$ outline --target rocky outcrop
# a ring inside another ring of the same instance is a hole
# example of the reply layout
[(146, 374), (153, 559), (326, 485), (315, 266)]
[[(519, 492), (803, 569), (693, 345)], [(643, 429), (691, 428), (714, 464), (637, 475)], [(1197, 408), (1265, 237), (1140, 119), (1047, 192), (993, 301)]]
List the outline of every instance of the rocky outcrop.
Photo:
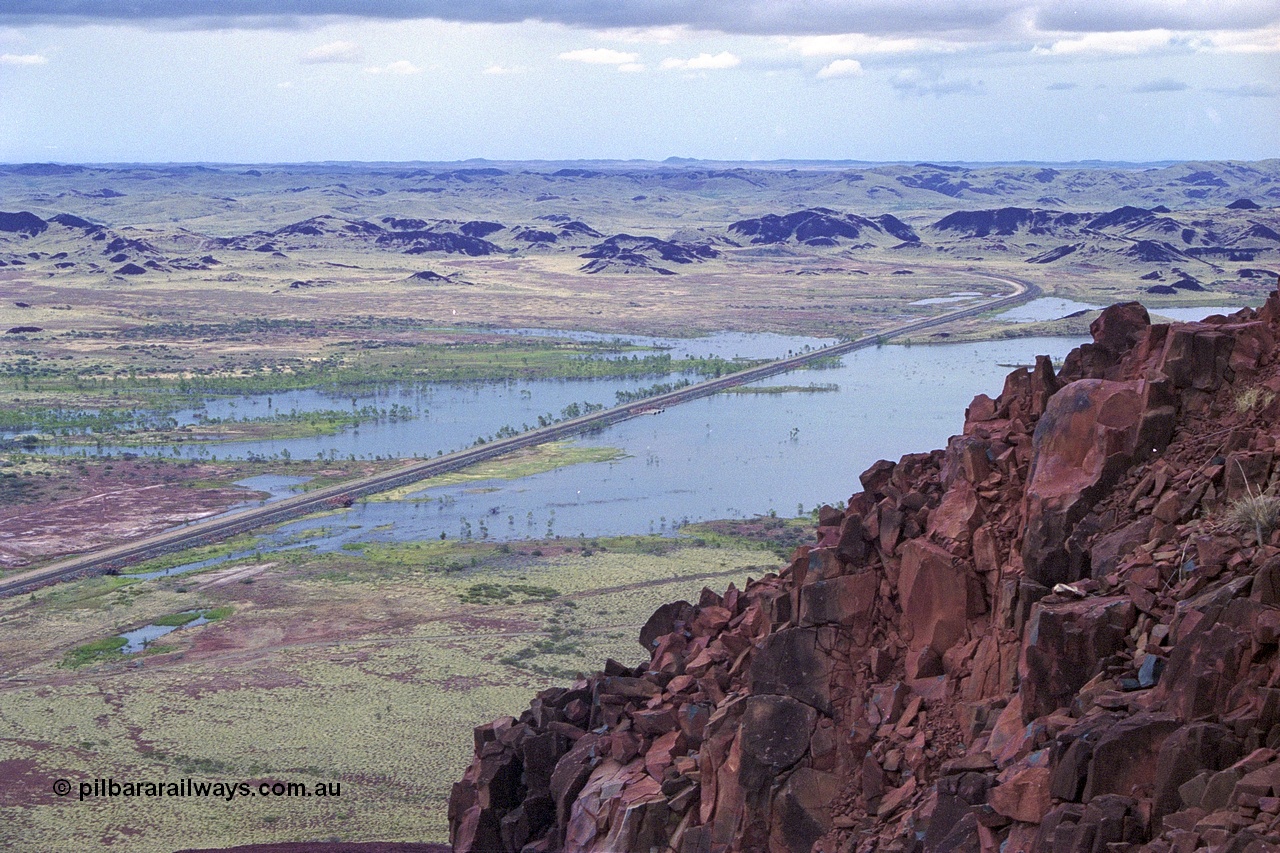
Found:
[(892, 215), (885, 214), (873, 219), (855, 214), (841, 214), (828, 208), (813, 208), (782, 215), (768, 214), (761, 217), (735, 221), (728, 226), (727, 232), (746, 239), (753, 244), (774, 244), (792, 241), (818, 247), (839, 245), (841, 239), (874, 243), (876, 238), (891, 237), (898, 241), (910, 243), (919, 242), (919, 237), (912, 228)]
[(1153, 325), (1140, 304), (1113, 305), (1092, 325), (1093, 338), (1056, 369), (1047, 359), (1010, 375), (998, 397), (977, 396), (966, 412), (965, 430), (943, 449), (873, 464), (844, 509), (822, 508), (814, 543), (800, 548), (777, 574), (659, 609), (640, 634), (649, 661), (631, 668), (611, 661), (600, 674), (539, 694), (525, 713), (477, 728), (474, 761), (450, 799), (451, 840), (456, 851), (673, 851), (677, 853), (922, 851), (1234, 851), (1255, 853), (1280, 847), (1280, 534), (1270, 498), (1280, 480), (1280, 351), (1280, 294), (1261, 308), (1193, 324)]

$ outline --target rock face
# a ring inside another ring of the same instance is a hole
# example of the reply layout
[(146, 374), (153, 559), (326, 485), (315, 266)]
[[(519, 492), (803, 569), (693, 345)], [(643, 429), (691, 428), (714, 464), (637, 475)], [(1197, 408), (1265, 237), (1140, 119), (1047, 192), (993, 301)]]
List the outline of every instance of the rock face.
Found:
[(1247, 501), (1261, 510), (1280, 484), (1280, 294), (1261, 307), (1200, 323), (1155, 326), (1137, 303), (1110, 307), (1092, 326), (1093, 342), (1074, 351), (1057, 373), (1047, 359), (1010, 375), (998, 397), (978, 396), (967, 411), (964, 431), (943, 449), (872, 465), (843, 510), (822, 509), (814, 544), (798, 548), (786, 567), (746, 586), (659, 608), (640, 635), (649, 661), (631, 668), (611, 661), (595, 676), (539, 694), (525, 713), (477, 728), (474, 761), (450, 799), (451, 840), (456, 851), (671, 851), (675, 853), (931, 851), (1227, 851), (1249, 853), (1280, 849), (1280, 529), (1246, 515)]

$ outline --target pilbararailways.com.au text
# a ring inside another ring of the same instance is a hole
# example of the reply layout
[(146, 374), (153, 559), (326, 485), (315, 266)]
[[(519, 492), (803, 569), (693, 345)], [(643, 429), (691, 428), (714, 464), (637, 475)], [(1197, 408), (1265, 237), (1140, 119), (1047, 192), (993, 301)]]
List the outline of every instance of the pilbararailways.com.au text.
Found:
[(53, 792), (59, 796), (66, 796), (76, 789), (80, 802), (88, 799), (122, 797), (152, 798), (175, 797), (201, 797), (219, 799), (229, 802), (237, 799), (260, 797), (341, 797), (341, 782), (307, 784), (299, 782), (266, 781), (258, 783), (242, 782), (209, 782), (187, 778), (176, 782), (130, 780), (122, 782), (109, 778), (78, 782), (74, 787), (70, 780), (58, 779), (53, 784)]

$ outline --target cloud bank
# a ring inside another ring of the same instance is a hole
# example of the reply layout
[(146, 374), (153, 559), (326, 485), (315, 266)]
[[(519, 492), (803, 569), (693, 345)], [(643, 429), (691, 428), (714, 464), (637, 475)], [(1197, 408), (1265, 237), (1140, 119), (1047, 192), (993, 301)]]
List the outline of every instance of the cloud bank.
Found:
[(0, 65), (34, 66), (46, 64), (49, 60), (42, 55), (36, 54), (20, 54), (4, 53), (0, 55)]
[(670, 58), (664, 59), (661, 63), (662, 69), (695, 71), (704, 70), (719, 70), (735, 67), (741, 63), (740, 58), (732, 53), (725, 51), (714, 55), (704, 52), (690, 59)]
[(191, 26), (290, 26), (311, 18), (330, 16), (408, 20), (428, 18), (467, 22), (509, 23), (532, 20), (594, 29), (676, 27), (755, 35), (898, 34), (977, 32), (996, 34), (1031, 26), (1041, 32), (1080, 33), (1127, 32), (1150, 30), (1254, 30), (1280, 25), (1280, 4), (1250, 0), (1129, 0), (1123, 4), (1108, 0), (934, 0), (925, 4), (915, 0), (631, 0), (625, 3), (595, 3), (580, 0), (309, 0), (304, 5), (292, 0), (110, 0), (6, 0), (0, 10), (0, 23), (79, 23), (95, 21), (167, 22), (182, 21)]

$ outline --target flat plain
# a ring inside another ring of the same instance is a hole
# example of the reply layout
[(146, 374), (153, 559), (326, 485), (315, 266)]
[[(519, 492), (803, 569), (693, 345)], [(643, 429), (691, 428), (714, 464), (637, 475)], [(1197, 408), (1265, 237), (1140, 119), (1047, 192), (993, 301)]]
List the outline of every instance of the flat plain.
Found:
[[(687, 336), (723, 330), (843, 338), (1006, 292), (994, 276), (1034, 282), (1046, 295), (1098, 306), (1139, 297), (1151, 308), (1253, 304), (1276, 285), (1280, 259), (1280, 161), (1120, 167), (784, 164), (557, 164), (0, 167), (0, 429), (7, 438), (0, 469), (0, 571), (13, 571), (221, 511), (255, 494), (232, 484), (259, 474), (308, 476), (312, 486), (394, 465), (391, 459), (186, 459), (93, 453), (96, 445), (209, 446), (232, 438), (316, 434), (350, 429), (361, 414), (342, 411), (180, 427), (167, 420), (177, 408), (226, 395), (532, 378), (699, 376), (733, 367), (571, 334)], [(324, 553), (304, 549), (245, 557), (177, 578), (87, 578), (0, 602), (0, 839), (24, 850), (119, 848), (140, 850), (306, 838), (443, 840), (447, 792), (471, 754), (470, 727), (524, 708), (534, 692), (615, 658), (632, 666), (644, 657), (635, 634), (656, 605), (772, 571), (807, 521), (764, 520), (688, 530), (678, 539), (645, 536), (573, 541), (375, 543)], [(341, 781), (342, 798), (219, 803), (196, 800), (78, 802), (52, 795), (52, 780), (104, 778)], [(921, 342), (1082, 331), (1096, 311), (1013, 325), (988, 314), (920, 337)], [(471, 476), (512, 476), (591, 460), (555, 448), (495, 464)], [(139, 654), (122, 654), (116, 635), (195, 612), (216, 618), (167, 633)], [(53, 441), (78, 443), (87, 455), (61, 458), (39, 452)], [(508, 333), (526, 327), (564, 332), (539, 338)], [(166, 564), (229, 552), (220, 545)], [(342, 524), (340, 512), (315, 523)]]

